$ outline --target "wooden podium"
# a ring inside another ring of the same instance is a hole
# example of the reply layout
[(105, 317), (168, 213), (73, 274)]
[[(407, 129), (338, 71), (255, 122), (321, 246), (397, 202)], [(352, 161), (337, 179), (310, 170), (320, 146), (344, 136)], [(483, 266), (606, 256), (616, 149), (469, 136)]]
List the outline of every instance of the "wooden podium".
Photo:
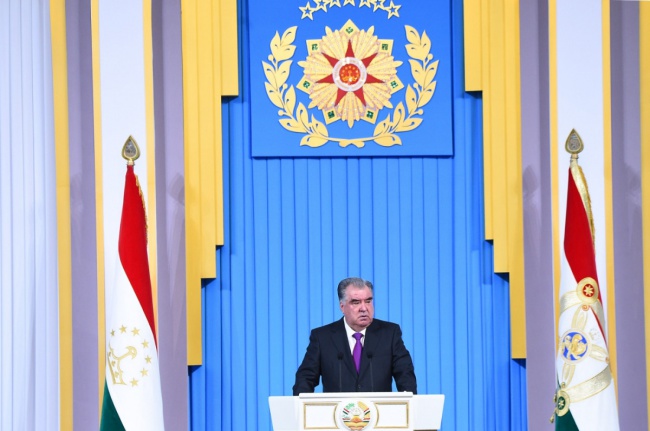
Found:
[(409, 392), (382, 392), (378, 393), (306, 393), (299, 396), (269, 396), (269, 403), (274, 431), (308, 431), (342, 430), (367, 431), (375, 430), (388, 431), (414, 431), (421, 430), (432, 431), (440, 429), (445, 395), (414, 395)]

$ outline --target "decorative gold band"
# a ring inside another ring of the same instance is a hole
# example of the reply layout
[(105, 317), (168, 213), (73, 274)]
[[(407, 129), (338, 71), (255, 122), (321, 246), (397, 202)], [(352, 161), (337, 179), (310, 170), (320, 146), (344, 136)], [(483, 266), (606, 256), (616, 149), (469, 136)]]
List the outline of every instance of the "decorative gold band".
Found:
[(577, 158), (572, 158), (570, 164), (570, 170), (577, 188), (580, 194), (587, 216), (590, 228), (592, 240), (592, 244), (595, 244), (595, 229), (591, 206), (591, 201), (586, 181), (582, 170), (580, 166), (577, 162)]
[(561, 296), (560, 302), (560, 314), (561, 314), (570, 308), (582, 304), (578, 296), (575, 291), (570, 291)]
[(570, 402), (579, 402), (597, 394), (607, 388), (612, 380), (611, 372), (609, 363), (602, 371), (590, 379), (575, 386), (567, 388), (563, 388), (563, 391), (568, 395)]

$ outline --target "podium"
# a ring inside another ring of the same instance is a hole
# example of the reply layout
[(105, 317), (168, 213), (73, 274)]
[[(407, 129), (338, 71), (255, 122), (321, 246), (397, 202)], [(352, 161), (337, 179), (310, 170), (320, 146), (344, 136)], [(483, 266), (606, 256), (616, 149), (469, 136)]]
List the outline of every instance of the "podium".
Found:
[(388, 431), (415, 431), (422, 430), (431, 431), (440, 429), (445, 395), (414, 395), (408, 392), (353, 393), (306, 393), (299, 396), (269, 396), (269, 404), (274, 431), (308, 431), (342, 430), (367, 431), (375, 430)]

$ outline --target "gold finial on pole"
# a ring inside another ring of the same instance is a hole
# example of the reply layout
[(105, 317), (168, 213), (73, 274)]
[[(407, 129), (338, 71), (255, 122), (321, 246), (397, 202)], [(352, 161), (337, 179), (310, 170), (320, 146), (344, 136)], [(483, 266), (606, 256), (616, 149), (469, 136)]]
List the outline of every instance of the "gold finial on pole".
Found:
[(572, 129), (569, 135), (566, 140), (565, 144), (565, 148), (567, 152), (571, 153), (571, 159), (577, 159), (579, 154), (584, 148), (583, 142), (581, 138), (575, 129)]
[(122, 151), (122, 157), (127, 160), (127, 165), (131, 166), (134, 165), (134, 161), (140, 157), (140, 150), (134, 138), (130, 135), (124, 144)]

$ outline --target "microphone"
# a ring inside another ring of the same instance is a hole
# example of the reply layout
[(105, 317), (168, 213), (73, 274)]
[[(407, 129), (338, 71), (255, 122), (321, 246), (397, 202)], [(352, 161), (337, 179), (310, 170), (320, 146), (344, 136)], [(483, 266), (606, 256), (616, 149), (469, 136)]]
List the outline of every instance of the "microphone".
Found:
[(339, 392), (343, 392), (342, 389), (342, 367), (343, 353), (341, 352), (338, 353), (339, 367)]
[(373, 363), (372, 359), (373, 357), (373, 353), (369, 351), (366, 355), (369, 361), (370, 367), (371, 387), (371, 392), (374, 392), (374, 382), (373, 367)]

